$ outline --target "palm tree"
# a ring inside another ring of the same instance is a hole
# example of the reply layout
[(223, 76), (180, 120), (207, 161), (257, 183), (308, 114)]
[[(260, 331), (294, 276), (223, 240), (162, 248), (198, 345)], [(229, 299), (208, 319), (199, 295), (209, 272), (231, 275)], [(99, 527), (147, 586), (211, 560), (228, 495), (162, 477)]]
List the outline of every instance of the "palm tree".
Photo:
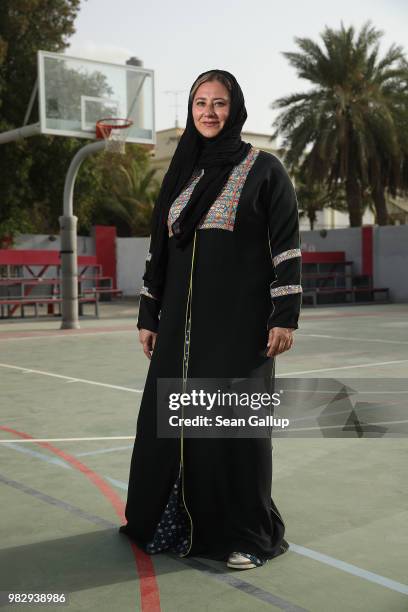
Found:
[[(272, 138), (283, 135), (283, 146), (286, 150), (285, 161), (292, 172), (300, 164), (308, 183), (325, 182), (330, 191), (336, 192), (340, 185), (344, 187), (351, 226), (361, 226), (363, 210), (363, 192), (371, 186), (379, 223), (386, 223), (385, 201), (381, 200), (390, 172), (376, 182), (374, 168), (398, 167), (402, 152), (395, 117), (396, 108), (402, 103), (402, 96), (396, 94), (398, 83), (405, 80), (407, 75), (402, 48), (393, 44), (382, 60), (378, 59), (379, 40), (383, 33), (376, 30), (367, 21), (356, 38), (353, 26), (345, 30), (343, 22), (339, 31), (326, 27), (322, 35), (325, 50), (308, 38), (294, 38), (304, 53), (283, 52), (300, 77), (309, 80), (314, 86), (311, 90), (283, 97), (275, 101), (270, 107), (283, 109), (273, 124), (276, 128)], [(406, 113), (407, 100), (405, 95), (405, 110), (400, 112)]]
[(347, 204), (345, 198), (344, 189), (340, 188), (335, 192), (328, 190), (326, 185), (316, 182), (310, 183), (304, 176), (304, 170), (300, 168), (296, 168), (292, 174), (296, 188), (296, 192), (300, 203), (301, 203), (300, 218), (304, 217), (308, 218), (311, 230), (313, 230), (317, 219), (317, 212), (329, 207), (340, 212), (347, 212)]
[(141, 160), (128, 158), (114, 168), (114, 174), (106, 187), (101, 203), (102, 214), (107, 214), (114, 222), (119, 223), (129, 236), (149, 236), (152, 210), (160, 187), (158, 182), (155, 178), (156, 169), (151, 169), (145, 159)]
[[(388, 215), (385, 200), (385, 189), (391, 196), (396, 197), (399, 191), (406, 191), (408, 187), (408, 68), (408, 62), (404, 60), (400, 62), (399, 71), (395, 79), (391, 77), (383, 87), (388, 99), (399, 147), (399, 154), (395, 156), (390, 156), (379, 146), (376, 152), (376, 156), (369, 160), (369, 180), (371, 187), (371, 195), (379, 224), (385, 224)], [(387, 138), (388, 134), (384, 125), (384, 132), (383, 137)], [(404, 78), (400, 78), (400, 71), (406, 74)]]

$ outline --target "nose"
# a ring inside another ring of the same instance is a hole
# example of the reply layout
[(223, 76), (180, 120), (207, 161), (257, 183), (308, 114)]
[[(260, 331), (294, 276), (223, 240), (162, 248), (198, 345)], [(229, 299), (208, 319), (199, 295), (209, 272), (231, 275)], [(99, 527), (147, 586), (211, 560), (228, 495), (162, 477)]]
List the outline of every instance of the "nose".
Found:
[(216, 114), (213, 106), (211, 105), (207, 107), (204, 114), (206, 116), (212, 116), (212, 117)]

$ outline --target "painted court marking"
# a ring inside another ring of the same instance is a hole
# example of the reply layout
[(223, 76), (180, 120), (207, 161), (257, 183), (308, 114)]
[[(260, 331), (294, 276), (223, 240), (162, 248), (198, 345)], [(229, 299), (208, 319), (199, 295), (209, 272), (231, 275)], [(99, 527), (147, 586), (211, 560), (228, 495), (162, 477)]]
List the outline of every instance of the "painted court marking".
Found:
[(1, 341), (17, 340), (48, 339), (62, 339), (72, 337), (79, 337), (91, 335), (104, 335), (108, 333), (124, 333), (128, 331), (132, 331), (135, 332), (135, 326), (116, 326), (114, 327), (85, 328), (80, 331), (76, 330), (60, 330), (24, 331), (6, 331), (1, 333), (0, 338)]
[(356, 337), (352, 336), (350, 337), (336, 336), (325, 334), (312, 334), (296, 332), (296, 336), (320, 338), (338, 340), (343, 340), (354, 343), (357, 341), (360, 342), (368, 342), (381, 343), (398, 344), (407, 345), (408, 341), (395, 340), (376, 338)]
[[(136, 546), (132, 541), (130, 544), (135, 558), (139, 579), (139, 586), (142, 612), (160, 612), (160, 596), (153, 563), (150, 557)], [(112, 489), (104, 479), (75, 457), (56, 447), (46, 442), (38, 442), (38, 444), (69, 463), (72, 467), (86, 476), (99, 490), (110, 503), (118, 516), (122, 522), (126, 521), (124, 513), (124, 503), (117, 493)], [(23, 439), (33, 439), (28, 433), (20, 431), (4, 426), (0, 426), (1, 430)]]
[[(58, 438), (36, 438), (24, 439), (18, 440), (18, 444), (25, 443), (31, 443), (54, 442), (67, 442), (74, 441), (72, 442), (81, 441), (91, 441), (114, 440), (134, 440), (136, 436), (106, 436), (102, 437), (80, 437)], [(16, 441), (13, 439), (1, 439), (0, 443), (4, 443), (6, 444), (13, 443)]]
[[(243, 580), (237, 579), (230, 574), (221, 570), (212, 568), (204, 563), (193, 559), (182, 559), (170, 554), (171, 558), (208, 576), (211, 578), (215, 578), (251, 596), (266, 602), (271, 603), (277, 607), (288, 612), (307, 612), (305, 609), (295, 605), (261, 588), (257, 587)], [(34, 497), (45, 503), (61, 508), (66, 511), (76, 515), (97, 525), (108, 528), (117, 528), (116, 524), (103, 518), (85, 511), (71, 504), (59, 499), (45, 494), (38, 490), (6, 477), (0, 474), (0, 482)], [(145, 612), (150, 612), (154, 608), (150, 608)]]
[(343, 571), (380, 585), (408, 596), (408, 585), (404, 584), (398, 582), (380, 575), (363, 569), (357, 566), (334, 558), (330, 556), (299, 545), (294, 544), (289, 542), (290, 546), (290, 549), (299, 554), (334, 567)]
[[(143, 393), (143, 389), (136, 389), (129, 387), (122, 386), (105, 383), (58, 374), (14, 365), (10, 364), (0, 363), (0, 367), (16, 370), (26, 374), (30, 373), (62, 379), (69, 382), (77, 382), (134, 393)], [(344, 366), (339, 366), (327, 368), (321, 368), (309, 370), (297, 371), (283, 373), (278, 375), (280, 378), (285, 376), (290, 377), (296, 375), (331, 371), (350, 370), (361, 368), (384, 366), (399, 364), (408, 362), (408, 359), (403, 359), (401, 360), (396, 360), (380, 362), (373, 362), (362, 364), (355, 364)]]
[(117, 451), (126, 450), (127, 450), (133, 447), (133, 445), (125, 445), (127, 446), (113, 447), (91, 451), (76, 453), (77, 458), (78, 457), (95, 455), (108, 453)]
[(359, 368), (365, 368), (383, 366), (394, 365), (396, 364), (407, 363), (408, 359), (403, 359), (401, 360), (396, 360), (380, 362), (373, 362), (361, 364), (355, 364), (344, 366), (339, 366), (327, 368), (321, 368), (309, 370), (297, 371), (280, 374), (279, 373), (279, 377), (288, 376), (292, 376), (300, 374), (305, 374), (321, 372), (332, 371), (347, 370), (351, 370)]
[(25, 374), (36, 374), (61, 379), (70, 382), (78, 382), (113, 389), (135, 393), (143, 393), (143, 389), (138, 389), (105, 383), (75, 377), (67, 376), (46, 371), (36, 370), (37, 369), (26, 368), (9, 364), (0, 363), (0, 367), (17, 370)]
[[(294, 552), (300, 555), (308, 557), (314, 560), (333, 567), (340, 570), (367, 580), (408, 596), (408, 585), (401, 583), (367, 570), (365, 570), (355, 565), (337, 559), (329, 555), (289, 542), (290, 546), (290, 551)], [(127, 484), (114, 478), (106, 477), (112, 484), (122, 490), (127, 490)]]
[[(356, 576), (405, 595), (408, 595), (408, 585), (395, 581), (391, 579), (335, 558), (329, 555), (289, 542), (291, 551), (327, 565), (334, 567), (339, 570)], [(120, 490), (127, 491), (127, 483), (105, 475), (104, 479), (108, 481), (114, 486)], [(46, 460), (45, 455), (38, 453), (38, 459)], [(19, 440), (18, 443), (19, 445), (22, 440)], [(59, 467), (59, 464), (54, 464)], [(13, 448), (15, 446), (9, 445)], [(1, 427), (0, 429), (5, 429)]]
[(84, 519), (105, 527), (118, 527), (114, 523), (83, 510), (68, 502), (56, 498), (24, 484), (9, 478), (4, 475), (0, 474), (0, 482), (35, 497), (40, 500), (54, 506), (59, 507)]

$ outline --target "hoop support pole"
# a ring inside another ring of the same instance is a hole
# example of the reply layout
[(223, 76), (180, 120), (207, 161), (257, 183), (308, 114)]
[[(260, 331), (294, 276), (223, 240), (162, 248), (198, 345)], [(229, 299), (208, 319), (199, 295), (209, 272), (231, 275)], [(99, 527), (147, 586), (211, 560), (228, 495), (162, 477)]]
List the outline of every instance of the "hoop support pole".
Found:
[(61, 281), (62, 301), (62, 316), (61, 329), (80, 329), (78, 311), (78, 276), (77, 253), (77, 217), (73, 215), (73, 197), (76, 178), (82, 161), (92, 154), (97, 152), (103, 149), (105, 145), (104, 141), (98, 141), (86, 145), (79, 150), (71, 161), (65, 180), (63, 202), (63, 215), (59, 217), (61, 242), (61, 249), (60, 253), (61, 263), (61, 271), (62, 277)]
[(41, 132), (40, 124), (37, 123), (24, 126), (23, 127), (1, 133), (0, 134), (0, 144), (4, 144), (10, 142), (12, 142), (24, 139), (24, 138), (40, 134)]

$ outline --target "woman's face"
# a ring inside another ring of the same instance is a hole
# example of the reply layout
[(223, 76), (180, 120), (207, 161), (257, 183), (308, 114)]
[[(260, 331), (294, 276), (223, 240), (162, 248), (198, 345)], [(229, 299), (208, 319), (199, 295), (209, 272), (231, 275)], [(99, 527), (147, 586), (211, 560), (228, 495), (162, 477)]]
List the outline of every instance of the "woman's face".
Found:
[(204, 82), (200, 85), (195, 94), (192, 106), (192, 112), (195, 126), (202, 136), (209, 138), (215, 137), (223, 128), (230, 112), (230, 95), (228, 89), (218, 80)]

